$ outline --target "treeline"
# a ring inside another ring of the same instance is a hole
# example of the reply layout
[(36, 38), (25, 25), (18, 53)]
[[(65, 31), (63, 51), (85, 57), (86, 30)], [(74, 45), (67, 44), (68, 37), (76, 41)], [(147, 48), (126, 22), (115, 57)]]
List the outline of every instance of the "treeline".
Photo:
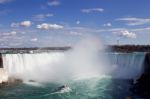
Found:
[[(150, 52), (150, 45), (111, 45), (105, 50), (116, 52)], [(63, 51), (71, 49), (71, 47), (67, 46), (65, 47), (47, 47), (41, 48), (37, 47), (29, 48), (0, 48), (0, 52), (4, 51), (8, 51), (9, 53), (9, 51), (20, 52), (20, 51), (23, 52), (25, 51), (26, 52), (33, 50), (44, 50), (42, 51), (49, 50), (63, 50)]]
[(150, 52), (150, 45), (114, 45), (112, 46), (109, 47), (113, 50), (111, 51), (118, 52)]
[(0, 48), (0, 50), (14, 50), (12, 51), (19, 50), (67, 50), (71, 48), (69, 47), (42, 47), (44, 48), (37, 47), (34, 47), (30, 48)]

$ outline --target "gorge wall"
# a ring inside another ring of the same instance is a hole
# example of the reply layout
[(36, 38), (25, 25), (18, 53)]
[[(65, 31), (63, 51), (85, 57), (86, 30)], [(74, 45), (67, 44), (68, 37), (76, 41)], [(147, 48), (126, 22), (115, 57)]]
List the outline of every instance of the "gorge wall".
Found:
[(0, 68), (3, 68), (3, 63), (2, 54), (0, 52)]

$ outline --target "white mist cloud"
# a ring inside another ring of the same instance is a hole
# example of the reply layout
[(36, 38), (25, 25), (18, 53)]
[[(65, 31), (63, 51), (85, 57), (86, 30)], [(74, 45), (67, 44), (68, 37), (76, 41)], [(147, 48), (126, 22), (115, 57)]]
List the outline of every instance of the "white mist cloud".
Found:
[(105, 72), (105, 69), (103, 67), (107, 66), (103, 63), (105, 61), (98, 61), (98, 58), (102, 57), (100, 56), (100, 52), (103, 52), (104, 48), (104, 47), (101, 41), (98, 39), (94, 37), (88, 37), (83, 39), (80, 42), (76, 43), (72, 50), (68, 53), (67, 57), (66, 62), (69, 66), (68, 68), (71, 72), (73, 76), (74, 77), (76, 77), (73, 79), (82, 79), (87, 78), (96, 77), (100, 76), (101, 73)]
[(103, 12), (105, 10), (102, 8), (91, 8), (87, 9), (82, 9), (81, 12), (86, 13), (99, 12)]
[(38, 27), (36, 28), (41, 29), (46, 29), (44, 30), (53, 29), (63, 29), (63, 26), (62, 25), (54, 24), (43, 23), (36, 26)]
[[(105, 61), (98, 61), (99, 57), (105, 58), (102, 56), (101, 56), (100, 52), (103, 48), (103, 46), (99, 40), (95, 38), (87, 38), (76, 44), (75, 45), (72, 49), (65, 52), (42, 53), (28, 54), (24, 55), (19, 53), (17, 57), (14, 53), (14, 55), (10, 55), (8, 54), (5, 56), (4, 65), (10, 77), (13, 77), (22, 79), (24, 81), (34, 80), (38, 82), (54, 82), (63, 83), (69, 80), (83, 79), (95, 77), (100, 77), (102, 72), (103, 74), (104, 72), (106, 67), (105, 64), (102, 63)], [(20, 59), (19, 58), (24, 61), (19, 61)], [(20, 67), (18, 72), (18, 66)], [(8, 64), (11, 62), (12, 62), (12, 64)], [(21, 65), (16, 65), (16, 64), (20, 64)], [(18, 61), (14, 61), (14, 60), (18, 60)], [(21, 55), (22, 57), (19, 56)], [(11, 68), (14, 67), (13, 69)]]
[(127, 25), (133, 26), (137, 25), (141, 25), (145, 24), (150, 23), (150, 18), (138, 18), (134, 17), (131, 17), (127, 18), (121, 18), (115, 19), (121, 21), (126, 21), (127, 23)]

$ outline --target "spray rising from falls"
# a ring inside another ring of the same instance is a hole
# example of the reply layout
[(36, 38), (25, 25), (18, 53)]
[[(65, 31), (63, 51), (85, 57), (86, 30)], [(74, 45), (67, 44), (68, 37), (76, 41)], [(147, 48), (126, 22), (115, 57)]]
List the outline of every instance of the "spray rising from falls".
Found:
[(133, 78), (137, 76), (141, 73), (142, 68), (142, 64), (144, 59), (145, 54), (141, 53), (142, 54), (135, 53), (131, 54), (125, 54), (107, 53), (107, 55), (104, 51), (104, 47), (98, 39), (94, 38), (87, 39), (83, 40), (70, 50), (63, 52), (46, 52), (27, 54), (2, 54), (4, 67), (6, 69), (10, 77), (20, 78), (21, 79), (25, 81), (32, 80), (34, 80), (40, 82), (65, 82), (66, 80), (83, 79), (85, 78), (100, 77), (103, 75), (112, 75), (113, 77), (126, 78)]

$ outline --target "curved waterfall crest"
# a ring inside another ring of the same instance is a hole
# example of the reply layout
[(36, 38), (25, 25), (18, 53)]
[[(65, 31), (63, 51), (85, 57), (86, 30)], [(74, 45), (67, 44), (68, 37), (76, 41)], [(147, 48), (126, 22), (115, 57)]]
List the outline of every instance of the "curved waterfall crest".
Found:
[[(41, 81), (46, 80), (50, 80), (50, 81), (66, 78), (73, 74), (75, 70), (79, 72), (74, 73), (79, 76), (82, 76), (82, 73), (86, 70), (87, 70), (87, 74), (84, 74), (88, 76), (88, 70), (92, 70), (92, 69), (89, 65), (89, 67), (84, 66), (82, 67), (76, 65), (80, 65), (76, 62), (78, 62), (82, 63), (82, 62), (76, 59), (72, 58), (73, 59), (77, 61), (73, 62), (72, 61), (73, 64), (70, 63), (72, 62), (68, 60), (70, 59), (65, 59), (67, 55), (67, 53), (63, 52), (44, 52), (46, 53), (19, 54), (2, 54), (3, 64), (4, 69), (7, 71), (9, 76), (16, 77), (26, 80), (28, 80), (32, 79)], [(99, 72), (103, 72), (101, 75), (105, 73), (109, 74), (113, 77), (122, 78), (134, 78), (138, 76), (142, 73), (142, 68), (145, 56), (145, 53), (107, 53), (107, 62), (109, 62), (109, 66), (104, 66), (104, 64), (99, 64), (99, 66), (95, 69), (99, 69), (98, 73)], [(104, 57), (100, 57), (98, 61), (103, 61), (102, 58)], [(92, 73), (95, 73), (95, 75), (97, 71), (95, 71), (94, 68)], [(83, 63), (84, 64), (81, 65), (87, 65)], [(71, 58), (70, 56), (68, 57)], [(108, 72), (106, 71), (109, 70)]]

